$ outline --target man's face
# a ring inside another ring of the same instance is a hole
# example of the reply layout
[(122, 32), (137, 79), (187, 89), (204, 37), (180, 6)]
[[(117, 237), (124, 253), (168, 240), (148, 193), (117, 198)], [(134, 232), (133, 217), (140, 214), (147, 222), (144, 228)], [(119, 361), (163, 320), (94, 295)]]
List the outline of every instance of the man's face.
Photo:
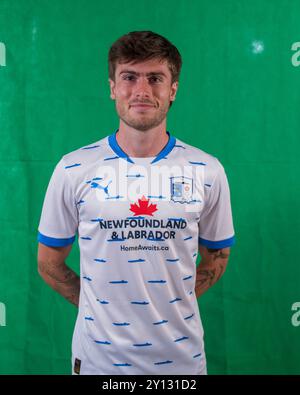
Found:
[(110, 87), (110, 98), (116, 101), (116, 109), (120, 118), (124, 123), (133, 128), (140, 131), (146, 131), (159, 125), (166, 117), (171, 101), (175, 100), (176, 93), (178, 88), (178, 82), (171, 83), (171, 74), (166, 61), (160, 61), (155, 59), (135, 64), (130, 63), (117, 64), (115, 75), (115, 82), (109, 79)]

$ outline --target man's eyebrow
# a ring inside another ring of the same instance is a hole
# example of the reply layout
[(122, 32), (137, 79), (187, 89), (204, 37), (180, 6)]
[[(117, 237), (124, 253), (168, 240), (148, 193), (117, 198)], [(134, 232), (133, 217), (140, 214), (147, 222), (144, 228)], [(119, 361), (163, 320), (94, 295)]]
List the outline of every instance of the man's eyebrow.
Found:
[[(146, 73), (146, 76), (155, 75), (161, 75), (165, 77), (167, 76), (161, 71), (154, 71), (152, 72)], [(141, 74), (133, 70), (123, 70), (118, 74), (120, 75), (124, 73), (125, 73), (133, 74), (138, 76)]]

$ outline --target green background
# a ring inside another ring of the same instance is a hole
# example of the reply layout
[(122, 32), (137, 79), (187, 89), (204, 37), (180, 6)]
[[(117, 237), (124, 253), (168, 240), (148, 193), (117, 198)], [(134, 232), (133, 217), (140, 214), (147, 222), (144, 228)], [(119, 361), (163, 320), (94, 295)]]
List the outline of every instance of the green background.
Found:
[[(0, 197), (0, 301), (6, 305), (6, 326), (0, 327), (0, 374), (70, 374), (71, 338), (77, 310), (48, 287), (37, 274), (37, 229), (45, 192), (54, 167), (63, 154), (94, 142), (116, 130), (119, 125), (114, 103), (109, 97), (107, 55), (110, 45), (122, 35), (134, 30), (151, 30), (165, 36), (176, 45), (184, 58), (177, 98), (168, 115), (168, 130), (177, 137), (219, 158), (226, 170), (231, 188), (232, 204), (237, 242), (231, 254), (227, 270), (222, 279), (198, 300), (204, 327), (209, 374), (300, 374), (300, 328), (291, 324), (292, 304), (300, 300), (300, 268), (298, 252), (300, 223), (299, 149), (300, 145), (300, 68), (292, 65), (292, 43), (300, 41), (300, 0), (159, 0), (131, 2), (123, 0), (0, 0), (0, 41), (6, 45), (6, 67), (0, 67), (0, 177), (2, 181)], [(69, 265), (78, 271), (79, 257), (77, 241), (68, 260)]]

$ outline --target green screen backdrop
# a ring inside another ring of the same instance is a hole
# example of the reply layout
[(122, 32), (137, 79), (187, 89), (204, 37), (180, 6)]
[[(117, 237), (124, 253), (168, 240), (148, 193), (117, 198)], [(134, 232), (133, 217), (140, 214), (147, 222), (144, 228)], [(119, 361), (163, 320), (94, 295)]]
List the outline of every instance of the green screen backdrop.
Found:
[[(237, 242), (232, 251), (227, 269), (222, 279), (198, 300), (205, 331), (208, 374), (300, 374), (300, 264), (297, 249), (300, 233), (300, 184), (299, 180), (300, 118), (300, 0), (294, 0), (141, 0), (135, 3), (121, 0), (0, 0), (0, 177), (1, 181), (0, 208), (0, 374), (70, 374), (71, 340), (77, 310), (48, 287), (37, 274), (37, 229), (46, 188), (55, 165), (64, 154), (100, 139), (116, 130), (119, 125), (114, 103), (109, 97), (107, 54), (111, 44), (123, 34), (136, 30), (151, 30), (165, 36), (177, 46), (183, 57), (183, 65), (177, 98), (168, 115), (168, 130), (177, 137), (219, 158), (226, 170), (231, 188), (232, 205)], [(77, 241), (67, 262), (75, 270), (80, 270)]]

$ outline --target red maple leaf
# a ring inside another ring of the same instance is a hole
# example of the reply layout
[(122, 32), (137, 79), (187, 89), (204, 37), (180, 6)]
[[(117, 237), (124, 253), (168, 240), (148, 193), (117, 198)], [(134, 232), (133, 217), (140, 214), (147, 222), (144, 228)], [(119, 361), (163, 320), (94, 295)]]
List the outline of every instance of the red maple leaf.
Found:
[(153, 216), (153, 214), (156, 210), (157, 212), (157, 206), (158, 205), (150, 203), (149, 205), (150, 200), (145, 198), (145, 196), (144, 196), (140, 199), (138, 199), (138, 204), (131, 204), (130, 207), (130, 212), (131, 210), (134, 214), (134, 216), (142, 215), (146, 215)]

